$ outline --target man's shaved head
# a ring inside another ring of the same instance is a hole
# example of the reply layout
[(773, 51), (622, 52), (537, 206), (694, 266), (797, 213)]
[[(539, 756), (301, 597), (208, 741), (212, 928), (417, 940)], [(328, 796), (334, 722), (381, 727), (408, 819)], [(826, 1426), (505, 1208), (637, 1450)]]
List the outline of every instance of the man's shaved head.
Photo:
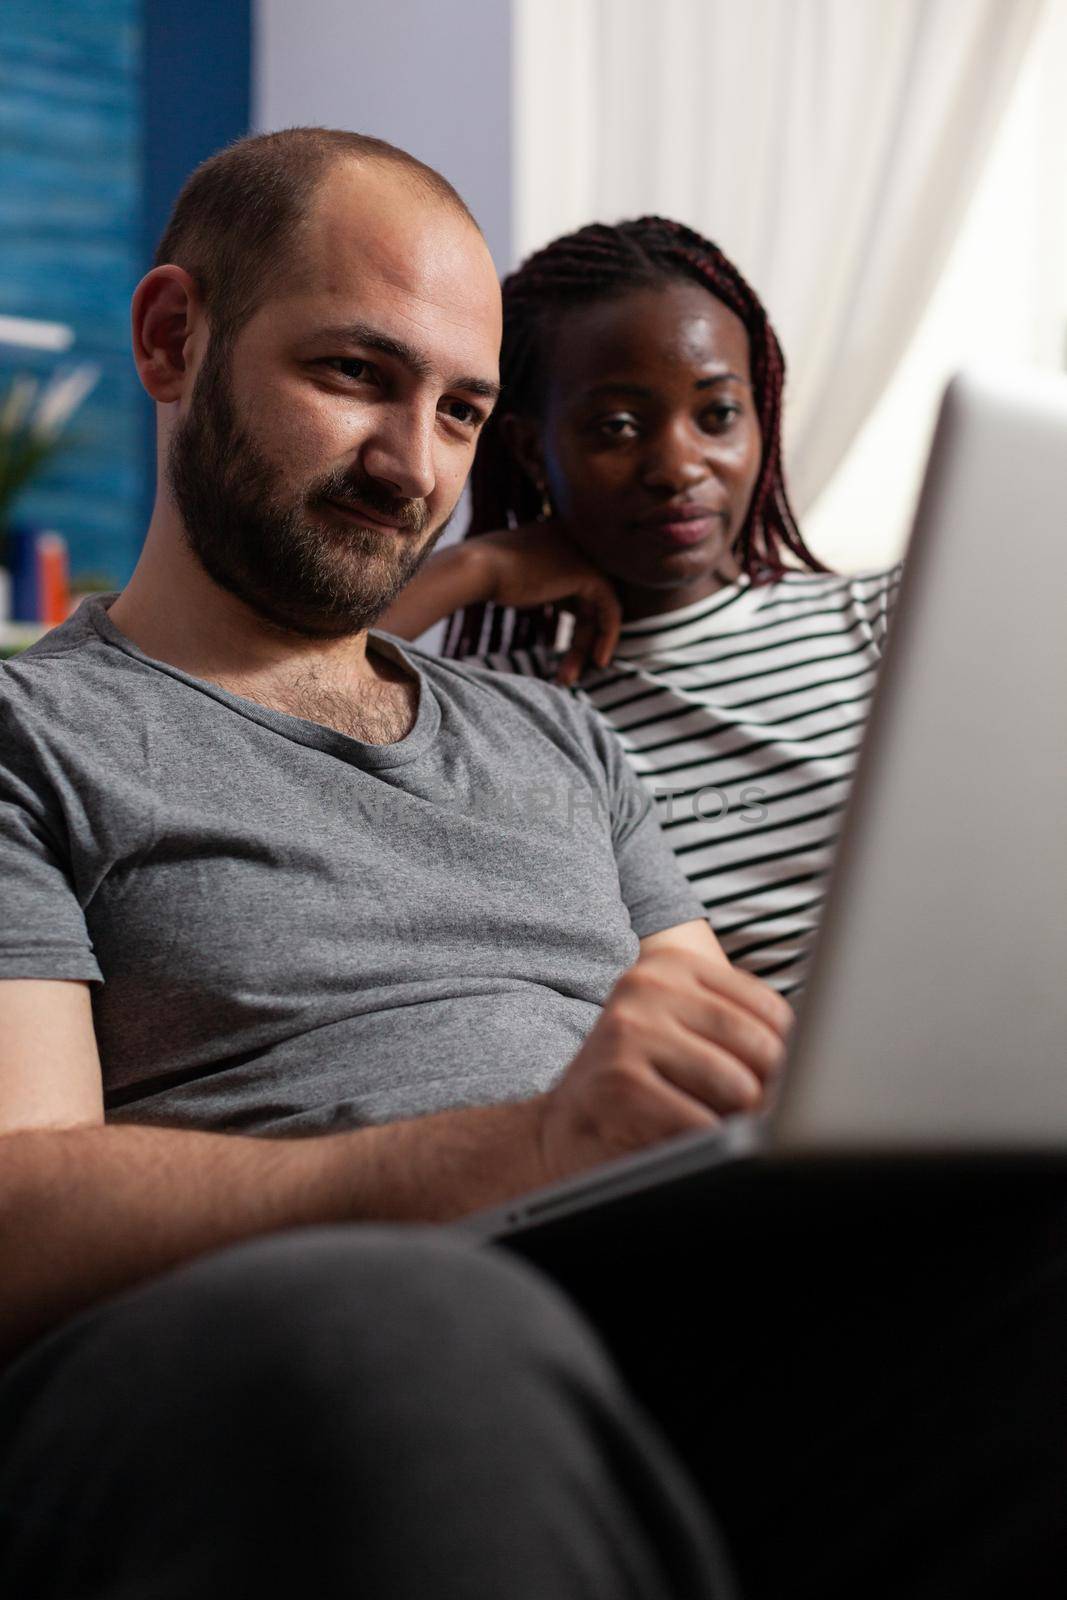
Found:
[(339, 163), (372, 164), (391, 170), (413, 196), (436, 199), (464, 215), (475, 229), (478, 225), (461, 197), (443, 176), (414, 157), (382, 140), (353, 132), (315, 127), (299, 127), (241, 139), (197, 166), (181, 190), (155, 256), (155, 266), (170, 263), (183, 267), (195, 279), (215, 337), (227, 343), (266, 297), (291, 275), (299, 236), (317, 190), (331, 169)]

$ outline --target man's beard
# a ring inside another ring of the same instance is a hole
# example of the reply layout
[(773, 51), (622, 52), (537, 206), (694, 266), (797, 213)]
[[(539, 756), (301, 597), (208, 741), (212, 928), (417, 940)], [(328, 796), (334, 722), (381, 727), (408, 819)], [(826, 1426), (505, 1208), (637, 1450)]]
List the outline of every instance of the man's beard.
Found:
[[(198, 375), (189, 411), (172, 436), (166, 474), (190, 547), (212, 580), (270, 622), (307, 637), (338, 637), (366, 629), (385, 611), (430, 553), (448, 521), (422, 542), (429, 516), (425, 501), (396, 498), (355, 469), (328, 474), (306, 485), (298, 501), (288, 503), (279, 495), (276, 471), (237, 420), (230, 391), (227, 352), (213, 343)], [(314, 524), (307, 519), (308, 507), (327, 500), (352, 501), (402, 526), (394, 532), (371, 526)]]

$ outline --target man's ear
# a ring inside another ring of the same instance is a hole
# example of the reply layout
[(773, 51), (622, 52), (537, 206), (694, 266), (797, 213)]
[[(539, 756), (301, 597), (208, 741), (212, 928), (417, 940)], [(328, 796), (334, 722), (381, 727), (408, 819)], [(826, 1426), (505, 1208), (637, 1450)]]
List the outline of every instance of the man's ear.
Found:
[(508, 412), (501, 419), (501, 435), (507, 447), (518, 464), (542, 494), (546, 492), (547, 478), (542, 447), (540, 426), (535, 419)]
[(142, 384), (152, 399), (160, 403), (171, 403), (181, 398), (188, 381), (190, 342), (194, 329), (203, 317), (202, 303), (194, 280), (188, 272), (175, 265), (162, 265), (151, 270), (141, 281), (134, 294), (131, 309), (131, 327), (134, 359)]

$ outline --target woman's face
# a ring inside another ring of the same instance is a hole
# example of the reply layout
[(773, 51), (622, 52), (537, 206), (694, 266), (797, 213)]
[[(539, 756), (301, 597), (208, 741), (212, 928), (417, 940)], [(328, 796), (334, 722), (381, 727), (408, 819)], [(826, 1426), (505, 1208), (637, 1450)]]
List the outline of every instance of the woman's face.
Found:
[(747, 330), (738, 317), (701, 285), (682, 280), (640, 289), (566, 313), (556, 326), (543, 416), (531, 442), (555, 509), (571, 538), (597, 566), (616, 580), (627, 617), (650, 616), (700, 600), (739, 574), (731, 549), (744, 523), (760, 468), (762, 444), (752, 388)]

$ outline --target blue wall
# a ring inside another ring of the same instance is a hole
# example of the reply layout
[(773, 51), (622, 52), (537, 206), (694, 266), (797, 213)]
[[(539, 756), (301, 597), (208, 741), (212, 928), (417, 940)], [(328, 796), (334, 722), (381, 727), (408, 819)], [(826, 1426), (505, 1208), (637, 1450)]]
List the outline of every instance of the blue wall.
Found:
[[(143, 272), (149, 266), (179, 190), (188, 175), (206, 157), (249, 131), (252, 71), (251, 0), (144, 0), (143, 70), (144, 74), (143, 175), (140, 248)], [(142, 446), (146, 462), (140, 520), (147, 527), (154, 491), (155, 420), (153, 408), (145, 397), (142, 412)]]
[[(128, 302), (139, 274), (141, 191), (140, 128), (141, 7), (133, 0), (3, 0), (0, 21), (0, 312), (69, 323), (77, 338), (69, 359), (90, 360), (101, 367), (101, 381), (72, 424), (71, 445), (19, 504), (19, 518), (58, 529), (69, 538), (74, 572), (100, 571), (124, 579), (140, 542), (144, 463), (139, 387), (129, 357)], [(0, 377), (14, 369), (47, 372), (61, 359), (0, 349)]]
[(250, 0), (57, 0), (3, 0), (0, 4), (0, 313), (69, 323), (77, 342), (66, 358), (0, 349), (0, 382), (15, 369), (49, 373), (59, 361), (91, 360), (101, 368), (101, 381), (72, 424), (70, 446), (18, 505), (18, 519), (57, 529), (69, 539), (74, 575), (94, 573), (123, 584), (136, 561), (150, 509), (154, 474), (154, 420), (133, 368), (129, 343), (129, 299), (149, 261), (177, 191), (195, 164), (248, 129), (251, 73)]

